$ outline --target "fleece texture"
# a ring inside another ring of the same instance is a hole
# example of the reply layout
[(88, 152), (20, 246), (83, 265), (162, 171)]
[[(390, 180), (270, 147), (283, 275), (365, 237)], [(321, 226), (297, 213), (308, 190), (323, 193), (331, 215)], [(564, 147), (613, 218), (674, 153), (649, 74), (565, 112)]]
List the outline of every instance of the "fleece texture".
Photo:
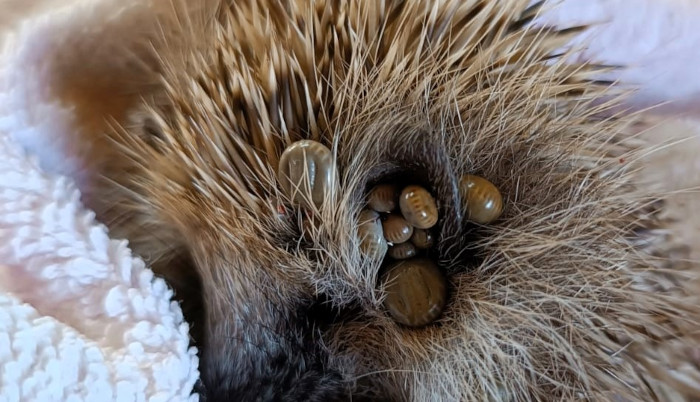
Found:
[[(83, 207), (80, 189), (89, 188), (93, 171), (82, 163), (92, 151), (76, 140), (83, 134), (104, 129), (110, 116), (122, 116), (139, 97), (124, 95), (138, 92), (139, 72), (121, 57), (156, 29), (153, 19), (169, 7), (170, 0), (0, 0), (0, 237), (0, 401), (162, 401), (197, 400), (191, 393), (198, 376), (196, 351), (189, 347), (188, 327), (170, 289), (150, 271), (138, 257), (131, 255), (127, 242), (111, 238), (105, 227), (95, 221), (94, 214)], [(700, 133), (698, 122), (700, 107), (700, 2), (689, 0), (563, 0), (538, 20), (563, 26), (594, 22), (593, 28), (576, 40), (585, 46), (579, 57), (629, 67), (608, 78), (639, 89), (628, 104), (636, 110), (660, 103), (669, 103), (650, 112), (660, 118), (659, 124), (642, 135), (657, 144), (683, 138), (683, 144), (666, 146), (650, 157), (640, 176), (651, 186), (677, 193), (673, 212), (680, 217), (675, 234), (689, 245), (700, 241), (700, 196), (686, 189), (700, 186)]]
[[(112, 26), (109, 21), (121, 14), (126, 21), (141, 22), (145, 7), (129, 15), (130, 2), (66, 1), (42, 0), (34, 2), (0, 2), (0, 21), (5, 30), (0, 40), (0, 230), (0, 401), (194, 401), (199, 398), (191, 393), (199, 376), (196, 349), (189, 347), (189, 328), (168, 286), (131, 253), (126, 241), (110, 238), (108, 231), (82, 203), (77, 184), (81, 178), (73, 151), (79, 148), (71, 135), (77, 128), (76, 105), (52, 97), (51, 92), (61, 84), (59, 71), (70, 71), (74, 62), (90, 70), (109, 49), (91, 42), (100, 36), (99, 26)], [(75, 53), (53, 53), (57, 49), (65, 49), (61, 44), (74, 49)], [(95, 59), (84, 58), (93, 45), (102, 50), (90, 52)], [(91, 28), (85, 21), (96, 22)]]
[(82, 208), (78, 191), (69, 179), (44, 173), (4, 134), (0, 139), (0, 297), (0, 400), (73, 401), (143, 401), (195, 400), (189, 395), (197, 376), (197, 361), (195, 350), (189, 348), (188, 329), (178, 305), (171, 301), (172, 292), (162, 279), (156, 279), (140, 260), (133, 257), (124, 241), (110, 239), (105, 228), (95, 221), (93, 213)]

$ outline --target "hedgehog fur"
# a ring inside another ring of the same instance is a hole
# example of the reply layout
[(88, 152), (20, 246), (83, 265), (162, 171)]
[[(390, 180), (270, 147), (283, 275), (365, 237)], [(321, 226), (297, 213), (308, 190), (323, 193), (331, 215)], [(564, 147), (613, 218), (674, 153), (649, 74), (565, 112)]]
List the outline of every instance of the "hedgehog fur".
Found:
[[(103, 178), (90, 194), (90, 203), (113, 233), (128, 238), (132, 248), (172, 285), (184, 305), (201, 358), (202, 394), (206, 400), (514, 400), (689, 400), (700, 397), (700, 370), (690, 353), (700, 340), (697, 264), (667, 258), (676, 249), (667, 238), (662, 211), (664, 194), (641, 190), (635, 181), (650, 147), (636, 134), (644, 125), (636, 115), (615, 111), (624, 94), (594, 77), (610, 67), (576, 61), (566, 44), (586, 27), (556, 29), (531, 23), (546, 4), (519, 0), (365, 1), (209, 0), (193, 5), (173, 1), (175, 13), (162, 17), (163, 36), (151, 38), (153, 53), (143, 59), (152, 90), (126, 119), (117, 119), (99, 142), (106, 148), (98, 164)], [(381, 264), (361, 258), (355, 229), (368, 186), (384, 177), (416, 176), (434, 191), (440, 207), (439, 263), (448, 275), (450, 292), (447, 308), (435, 325), (409, 330), (394, 323), (382, 307)], [(337, 192), (312, 212), (296, 209), (280, 190), (275, 173), (284, 148), (300, 138), (317, 140), (333, 150), (339, 171)], [(502, 191), (506, 207), (502, 220), (478, 227), (463, 220), (454, 179), (465, 173), (484, 175)]]

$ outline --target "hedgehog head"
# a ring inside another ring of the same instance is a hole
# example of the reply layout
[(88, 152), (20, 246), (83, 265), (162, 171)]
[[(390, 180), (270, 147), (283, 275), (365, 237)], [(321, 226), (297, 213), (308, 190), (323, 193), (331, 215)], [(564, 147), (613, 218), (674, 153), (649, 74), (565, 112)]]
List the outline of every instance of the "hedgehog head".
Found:
[[(668, 266), (664, 253), (663, 222), (656, 213), (662, 195), (640, 191), (635, 185), (635, 167), (645, 148), (628, 135), (640, 124), (634, 116), (612, 111), (622, 95), (594, 77), (608, 67), (575, 60), (566, 44), (584, 28), (559, 29), (531, 24), (543, 4), (520, 0), (366, 1), (246, 1), (213, 4), (205, 18), (178, 18), (174, 25), (186, 39), (156, 48), (157, 91), (107, 136), (115, 147), (106, 164), (97, 210), (175, 289), (184, 302), (202, 358), (203, 392), (213, 401), (227, 398), (324, 400), (350, 396), (402, 400), (613, 400), (658, 400), (670, 395), (699, 395), (700, 372), (692, 367), (685, 350), (698, 342), (700, 318), (687, 265)], [(374, 182), (413, 181), (433, 191), (440, 213), (435, 261), (447, 276), (448, 298), (444, 312), (434, 324), (414, 329), (396, 324), (383, 308), (382, 263), (364, 259), (358, 248), (358, 215)], [(276, 173), (283, 150), (303, 138), (316, 141), (331, 149), (338, 175), (334, 190), (319, 208), (300, 209), (281, 191)], [(502, 217), (491, 225), (476, 225), (465, 219), (456, 183), (464, 173), (485, 176), (502, 191), (505, 207)]]

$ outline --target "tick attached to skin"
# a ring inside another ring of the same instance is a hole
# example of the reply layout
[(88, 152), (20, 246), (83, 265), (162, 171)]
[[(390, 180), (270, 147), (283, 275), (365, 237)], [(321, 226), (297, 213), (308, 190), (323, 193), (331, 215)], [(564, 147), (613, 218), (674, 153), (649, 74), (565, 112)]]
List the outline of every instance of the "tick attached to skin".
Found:
[(410, 242), (406, 242), (404, 243), (396, 244), (389, 247), (388, 254), (392, 259), (401, 260), (411, 258), (417, 256), (417, 250), (415, 246)]
[(391, 214), (384, 219), (382, 223), (385, 238), (389, 243), (396, 244), (407, 242), (413, 234), (413, 228), (404, 218), (397, 214)]
[(379, 214), (376, 211), (365, 209), (359, 215), (358, 235), (360, 240), (360, 250), (362, 254), (374, 260), (381, 261), (385, 256), (387, 252), (388, 246), (383, 232)]
[(399, 192), (398, 186), (391, 184), (382, 184), (374, 187), (370, 192), (368, 196), (368, 201), (367, 203), (368, 207), (378, 212), (387, 213), (391, 212), (396, 208)]
[(415, 185), (410, 185), (403, 189), (399, 201), (401, 212), (408, 223), (416, 228), (423, 229), (428, 229), (432, 227), (437, 223), (438, 217), (438, 212), (436, 203), (433, 197), (425, 188)]
[(431, 248), (434, 244), (434, 237), (433, 233), (429, 230), (423, 229), (414, 229), (413, 234), (410, 239), (414, 246), (419, 249), (427, 249)]
[(481, 177), (473, 175), (464, 175), (460, 181), (460, 192), (464, 205), (469, 220), (481, 224), (488, 224), (493, 222), (499, 218), (503, 211), (503, 200), (500, 192), (493, 183)]
[(400, 261), (390, 266), (385, 275), (386, 290), (387, 294), (385, 301), (385, 306), (394, 320), (401, 324), (411, 327), (420, 327), (429, 324), (439, 317), (442, 312), (446, 302), (447, 287), (445, 278), (438, 268), (431, 260), (424, 258), (415, 258)]
[(282, 189), (291, 201), (306, 208), (311, 208), (311, 203), (318, 209), (328, 194), (334, 189), (335, 165), (331, 151), (321, 143), (310, 140), (300, 140), (287, 147), (281, 156), (278, 171), (278, 178)]

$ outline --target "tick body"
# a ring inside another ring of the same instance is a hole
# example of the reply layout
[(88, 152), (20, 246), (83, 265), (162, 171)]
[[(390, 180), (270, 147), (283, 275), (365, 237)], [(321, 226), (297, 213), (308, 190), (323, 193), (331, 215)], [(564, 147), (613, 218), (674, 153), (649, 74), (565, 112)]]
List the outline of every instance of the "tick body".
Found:
[(433, 233), (429, 230), (421, 229), (415, 229), (412, 236), (410, 240), (416, 248), (421, 249), (428, 249), (432, 247), (434, 243), (434, 237)]
[(397, 207), (397, 203), (399, 192), (397, 185), (387, 184), (382, 184), (374, 187), (370, 192), (368, 196), (368, 206), (372, 209), (378, 212), (387, 213), (394, 211)]
[(438, 217), (437, 205), (431, 194), (425, 188), (415, 185), (410, 185), (403, 189), (399, 199), (399, 204), (401, 212), (404, 217), (409, 224), (416, 228), (423, 229), (428, 229), (432, 227), (437, 223)]
[(387, 297), (385, 301), (385, 306), (394, 320), (401, 324), (411, 327), (420, 327), (429, 324), (438, 318), (443, 311), (446, 301), (447, 288), (445, 278), (438, 268), (431, 260), (424, 258), (414, 258), (400, 261), (391, 266), (385, 275)]
[(392, 259), (401, 260), (411, 258), (417, 256), (417, 250), (413, 243), (409, 242), (404, 242), (406, 243), (397, 244), (389, 247), (388, 254)]
[(386, 217), (382, 223), (384, 236), (389, 243), (396, 244), (407, 242), (413, 234), (413, 228), (402, 216), (395, 214), (391, 214)]
[(360, 241), (360, 252), (367, 257), (378, 261), (384, 258), (388, 249), (388, 245), (383, 233), (382, 226), (379, 215), (376, 211), (365, 209), (360, 213), (358, 225), (358, 234)]
[(292, 202), (308, 209), (312, 203), (316, 208), (320, 207), (326, 197), (334, 189), (335, 165), (331, 151), (321, 143), (310, 140), (302, 140), (294, 143), (285, 149), (281, 156), (278, 169), (278, 178), (282, 189)]
[(481, 224), (488, 224), (493, 222), (501, 216), (503, 209), (503, 202), (501, 193), (491, 182), (481, 177), (473, 175), (464, 175), (460, 181), (460, 194), (469, 220)]

